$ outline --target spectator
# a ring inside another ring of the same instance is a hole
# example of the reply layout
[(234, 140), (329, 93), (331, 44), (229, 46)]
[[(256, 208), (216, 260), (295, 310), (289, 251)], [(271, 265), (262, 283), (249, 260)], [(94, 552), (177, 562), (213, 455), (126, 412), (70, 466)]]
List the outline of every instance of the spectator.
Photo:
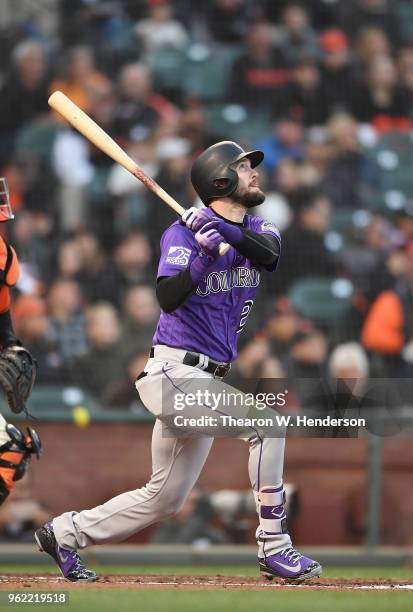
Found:
[[(102, 48), (105, 44), (115, 43), (124, 23), (124, 18), (121, 11), (121, 6), (125, 2), (113, 2), (113, 0), (101, 0), (95, 2), (88, 0), (60, 0), (58, 6), (60, 17), (60, 35), (64, 47), (68, 47), (79, 44), (89, 44), (96, 48)], [(134, 0), (134, 4), (139, 7), (141, 0)]]
[(292, 72), (292, 77), (291, 82), (280, 91), (278, 96), (273, 98), (272, 112), (274, 117), (278, 117), (287, 114), (294, 117), (298, 121), (302, 122), (306, 126), (322, 125), (327, 119), (328, 115), (328, 108), (327, 101), (323, 85), (321, 79), (321, 74), (316, 59), (312, 56), (305, 54), (298, 58), (295, 63)]
[(97, 301), (96, 288), (100, 286), (101, 280), (108, 263), (107, 259), (96, 236), (91, 232), (84, 231), (76, 235), (73, 240), (73, 246), (76, 250), (81, 265), (79, 272), (76, 276), (78, 282), (83, 296), (86, 302), (92, 302)]
[(274, 186), (278, 193), (288, 200), (289, 198), (301, 184), (300, 179), (300, 170), (301, 164), (290, 158), (285, 158), (280, 160), (278, 165), (274, 169), (274, 177), (273, 175)]
[(232, 368), (228, 378), (228, 383), (238, 388), (238, 385), (242, 385), (242, 381), (245, 379), (252, 379), (260, 377), (260, 372), (266, 360), (270, 358), (270, 353), (268, 341), (263, 336), (259, 336), (254, 338), (249, 342), (243, 346), (238, 355), (236, 362)]
[(256, 23), (250, 27), (246, 37), (246, 50), (233, 65), (229, 80), (228, 99), (232, 102), (243, 104), (251, 109), (270, 110), (273, 99), (280, 89), (289, 79), (289, 73), (284, 59), (280, 50), (275, 47), (270, 26), (266, 23)]
[[(364, 397), (367, 387), (369, 372), (369, 363), (366, 353), (358, 342), (347, 342), (336, 346), (329, 357), (327, 376), (315, 382), (304, 400), (304, 406), (308, 416), (324, 418), (328, 416), (332, 419), (369, 417), (372, 415), (364, 411), (360, 414), (361, 404), (367, 404)], [(319, 427), (315, 430), (309, 431), (309, 435), (319, 437), (345, 438), (358, 436), (359, 428), (353, 426), (335, 425)]]
[(318, 329), (312, 329), (305, 332), (300, 332), (294, 336), (290, 345), (290, 359), (287, 368), (288, 375), (295, 380), (304, 379), (320, 379), (324, 378), (326, 373), (325, 368), (326, 360), (328, 352), (328, 343), (327, 338), (324, 332)]
[(151, 285), (140, 284), (132, 287), (126, 292), (124, 300), (123, 309), (122, 344), (127, 355), (132, 356), (139, 353), (148, 352), (150, 347), (156, 323), (159, 316), (159, 308), (154, 289)]
[(337, 380), (339, 379), (358, 380), (362, 382), (358, 386), (358, 390), (362, 391), (365, 387), (365, 384), (369, 375), (369, 364), (367, 356), (364, 350), (360, 344), (356, 342), (351, 342), (336, 346), (329, 357), (328, 365), (330, 377)]
[(198, 155), (205, 149), (219, 141), (225, 139), (222, 135), (213, 131), (214, 127), (207, 124), (207, 107), (198, 100), (189, 100), (181, 111), (179, 120), (178, 135), (190, 143), (191, 150), (194, 155)]
[(287, 4), (282, 13), (282, 23), (279, 34), (279, 44), (284, 57), (289, 65), (294, 65), (299, 59), (305, 55), (317, 57), (319, 52), (317, 37), (310, 24), (310, 18), (304, 2), (293, 2)]
[(214, 512), (208, 498), (199, 489), (195, 488), (190, 493), (182, 509), (171, 519), (161, 524), (151, 538), (151, 543), (162, 544), (185, 544), (200, 545), (223, 544), (227, 542), (227, 537), (224, 530), (213, 525)]
[(56, 275), (63, 278), (76, 280), (80, 279), (83, 266), (83, 257), (81, 252), (77, 248), (77, 244), (74, 238), (70, 238), (61, 242), (58, 247), (56, 258), (57, 266), (55, 272)]
[(364, 29), (358, 30), (354, 48), (357, 74), (359, 82), (361, 82), (366, 78), (366, 74), (369, 66), (374, 59), (380, 56), (391, 56), (392, 49), (389, 40), (381, 29), (373, 27)]
[(328, 109), (329, 114), (339, 111), (345, 110), (349, 111), (351, 107), (351, 97), (353, 89), (355, 85), (355, 76), (351, 61), (350, 55), (349, 42), (346, 36), (341, 30), (335, 29), (329, 29), (322, 33), (320, 37), (320, 44), (322, 52), (322, 81), (324, 86)]
[(312, 324), (301, 317), (290, 305), (288, 301), (284, 298), (277, 301), (275, 311), (268, 319), (264, 328), (265, 334), (269, 341), (272, 354), (277, 355), (285, 369), (289, 364), (289, 348), (294, 339), (301, 333), (307, 333), (312, 330)]
[(182, 23), (174, 19), (173, 15), (174, 11), (172, 3), (167, 0), (150, 0), (149, 2), (147, 18), (138, 21), (134, 28), (137, 37), (141, 46), (146, 54), (152, 53), (164, 48), (179, 49), (185, 49), (189, 41), (188, 35)]
[(68, 382), (69, 379), (68, 372), (65, 366), (63, 358), (60, 354), (57, 346), (50, 334), (51, 329), (44, 300), (35, 296), (23, 295), (17, 299), (12, 309), (12, 314), (15, 325), (16, 333), (22, 343), (33, 355), (37, 361), (38, 369), (36, 380), (38, 384), (60, 384)]
[(349, 37), (353, 38), (355, 33), (362, 30), (373, 28), (383, 32), (389, 41), (396, 47), (400, 45), (402, 41), (400, 22), (395, 10), (395, 4), (389, 0), (348, 0), (343, 3), (339, 3), (339, 17), (341, 25)]
[(65, 94), (86, 113), (90, 113), (91, 107), (91, 97), (94, 91), (98, 91), (105, 87), (111, 86), (107, 77), (97, 70), (95, 66), (92, 48), (85, 46), (78, 46), (69, 49), (66, 53), (63, 64), (64, 68), (61, 76), (53, 81), (50, 86), (50, 93), (56, 90), (60, 90)]
[(366, 84), (361, 85), (355, 90), (352, 105), (352, 111), (355, 117), (359, 122), (372, 123), (378, 131), (382, 132), (394, 129), (400, 129), (404, 131), (409, 131), (412, 125), (409, 116), (410, 109), (409, 104), (409, 99), (407, 91), (398, 85), (397, 73), (393, 60), (388, 56), (381, 55), (372, 60), (368, 68)]
[(413, 213), (411, 200), (407, 199), (404, 204), (404, 205), (397, 213), (394, 219), (394, 223), (396, 228), (401, 235), (405, 237), (406, 242), (413, 242)]
[[(116, 93), (113, 83), (109, 82), (103, 82), (94, 86), (89, 92), (90, 115), (95, 121), (101, 127), (110, 134), (114, 133), (114, 118), (117, 101)], [(90, 146), (89, 156), (92, 164), (99, 169), (102, 168), (106, 169), (111, 166), (112, 161), (107, 155), (94, 146)]]
[(111, 408), (120, 409), (127, 409), (143, 416), (148, 416), (148, 412), (141, 402), (136, 392), (135, 382), (138, 376), (143, 370), (148, 360), (148, 353), (147, 349), (149, 345), (146, 345), (144, 352), (134, 354), (128, 359), (124, 373), (124, 377), (112, 386), (110, 396), (108, 399), (108, 404)]
[(405, 377), (411, 377), (413, 373), (413, 330), (411, 313), (413, 309), (413, 251), (412, 246), (408, 245), (398, 262), (399, 270), (399, 279), (394, 288), (381, 293), (373, 303), (367, 315), (362, 331), (361, 339), (364, 347), (375, 354), (375, 367), (379, 369), (378, 376)]
[(374, 162), (369, 160), (362, 152), (359, 144), (357, 123), (350, 115), (339, 114), (332, 117), (327, 125), (328, 131), (331, 139), (332, 153), (327, 165), (325, 178), (323, 184), (324, 189), (330, 198), (335, 208), (342, 210), (349, 209), (357, 210), (363, 207), (363, 198), (365, 194), (374, 192), (379, 186), (379, 172)]
[[(214, 0), (201, 6), (188, 0), (124, 0), (118, 1), (63, 0), (46, 15), (31, 15), (31, 9), (6, 2), (0, 46), (2, 54), (0, 164), (10, 183), (15, 224), (4, 228), (20, 255), (21, 275), (17, 286), (16, 321), (39, 361), (41, 383), (61, 384), (70, 380), (64, 364), (81, 335), (79, 299), (87, 305), (106, 300), (121, 311), (130, 300), (120, 351), (125, 361), (123, 372), (104, 397), (105, 405), (134, 405), (134, 379), (151, 343), (150, 324), (152, 269), (163, 229), (177, 217), (128, 173), (76, 133), (51, 120), (46, 97), (51, 88), (63, 89), (120, 143), (135, 160), (184, 206), (201, 204), (188, 180), (190, 159), (215, 142), (231, 137), (251, 149), (255, 143), (265, 151), (263, 176), (270, 193), (257, 214), (284, 230), (282, 264), (275, 280), (266, 274), (261, 278), (265, 295), (240, 346), (239, 371), (277, 378), (282, 370), (318, 372), (323, 364), (306, 362), (312, 350), (320, 356), (323, 343), (313, 325), (297, 314), (274, 308), (274, 295), (283, 296), (295, 279), (316, 274), (332, 276), (340, 265), (356, 288), (351, 316), (332, 329), (329, 338), (354, 339), (367, 334), (373, 373), (403, 375), (410, 372), (408, 315), (394, 321), (402, 341), (394, 353), (386, 353), (380, 344), (395, 311), (394, 304), (410, 307), (402, 290), (409, 294), (408, 245), (413, 238), (409, 175), (402, 170), (412, 157), (410, 144), (413, 51), (401, 34), (395, 5), (387, 0), (350, 0), (341, 3), (318, 0), (280, 2), (241, 0)], [(226, 115), (206, 101), (188, 98), (179, 111), (172, 105), (172, 90), (158, 96), (145, 58), (161, 50), (166, 61), (168, 47), (183, 53), (190, 39), (226, 47), (229, 55), (240, 53), (226, 82), (230, 101), (247, 106), (247, 118), (233, 125), (233, 136), (220, 132), (237, 113)], [(337, 214), (333, 219), (346, 245), (333, 259), (324, 244), (329, 226), (330, 202)], [(49, 65), (56, 68), (56, 49), (67, 61), (68, 74), (50, 83)], [(387, 130), (406, 130), (405, 138), (386, 136), (385, 147), (367, 149)], [(370, 206), (381, 205), (400, 207), (391, 216), (371, 213)], [(303, 204), (302, 193), (319, 192), (322, 204)], [(380, 312), (386, 320), (376, 333), (366, 333)], [(61, 19), (62, 45), (54, 35), (57, 16)], [(134, 23), (142, 48), (137, 47)]]
[(141, 63), (131, 63), (124, 66), (120, 72), (119, 79), (119, 98), (114, 115), (114, 130), (119, 139), (125, 142), (132, 141), (140, 141), (145, 139), (157, 129), (159, 122), (165, 121), (175, 113), (174, 107), (167, 99), (154, 93), (152, 89), (152, 78), (148, 67)]
[(152, 282), (152, 273), (150, 266), (152, 259), (152, 255), (149, 243), (145, 235), (138, 231), (131, 231), (128, 235), (119, 242), (114, 251), (113, 257), (103, 275), (95, 285), (95, 299), (102, 301), (107, 301), (114, 305), (120, 309), (125, 294), (130, 287), (139, 283)]
[[(115, 217), (123, 221), (127, 228), (134, 222), (133, 218), (137, 219), (139, 223), (145, 223), (144, 218), (147, 213), (146, 206), (148, 191), (145, 185), (139, 181), (119, 164), (112, 164), (107, 179), (107, 186), (108, 192), (117, 198), (116, 212)], [(156, 177), (159, 171), (160, 162), (156, 155), (156, 151), (153, 140), (148, 138), (148, 139), (130, 143), (127, 148), (127, 152), (139, 165), (142, 170), (149, 176)], [(135, 201), (136, 203), (134, 212), (130, 210), (131, 203)]]
[[(95, 176), (95, 169), (90, 159), (90, 147), (86, 139), (73, 130), (64, 129), (57, 134), (52, 150), (52, 162), (55, 175), (59, 182), (58, 204), (59, 208), (59, 223), (62, 230), (68, 232), (85, 226), (87, 213), (87, 188)], [(70, 165), (66, 162), (71, 159)]]
[(113, 396), (118, 390), (120, 382), (125, 378), (126, 364), (120, 340), (121, 336), (120, 323), (116, 310), (110, 303), (99, 302), (87, 309), (85, 314), (87, 338), (89, 343), (89, 348), (86, 354), (73, 360), (72, 365), (72, 373), (73, 381), (100, 401), (103, 407), (110, 404)]
[(1, 134), (0, 147), (0, 154), (9, 157), (17, 130), (39, 116), (48, 113), (48, 107), (47, 102), (49, 81), (48, 68), (44, 51), (42, 45), (37, 41), (29, 39), (21, 42), (13, 50), (11, 67), (2, 84), (0, 91), (0, 128)]
[(225, 44), (240, 43), (245, 37), (253, 16), (253, 10), (251, 5), (245, 0), (212, 0), (208, 5), (206, 19), (208, 30), (214, 41)]
[(300, 184), (307, 186), (315, 186), (320, 184), (324, 178), (327, 166), (331, 158), (332, 152), (331, 145), (326, 127), (328, 123), (321, 126), (314, 126), (306, 130), (305, 135), (305, 150), (306, 154), (303, 162), (300, 166)]
[(67, 363), (73, 358), (86, 353), (86, 341), (83, 312), (81, 312), (82, 302), (82, 297), (79, 285), (74, 280), (64, 279), (57, 279), (50, 288), (48, 295), (48, 308), (50, 320), (50, 336), (63, 360)]
[(325, 246), (324, 237), (329, 228), (331, 213), (331, 203), (329, 199), (324, 193), (313, 188), (301, 188), (296, 194), (291, 203), (295, 216), (293, 223), (283, 236), (283, 264), (277, 274), (277, 288), (283, 293), (296, 279), (312, 276), (334, 276), (337, 272), (337, 266), (332, 256)]
[[(409, 100), (409, 105), (411, 109), (413, 102), (413, 47), (404, 47), (400, 49), (397, 59), (397, 66), (400, 79), (400, 84), (407, 92)], [(411, 118), (411, 112), (410, 115)]]
[[(187, 200), (187, 187), (191, 161), (190, 158), (190, 144), (186, 139), (173, 137), (162, 139), (158, 142), (157, 151), (157, 156), (160, 162), (160, 168), (155, 178), (160, 185), (179, 202), (185, 204)], [(147, 195), (151, 222), (148, 227), (148, 232), (154, 254), (159, 254), (159, 242), (162, 234), (170, 224), (176, 220), (176, 214), (169, 207), (160, 205), (158, 196), (151, 193)]]
[(304, 157), (304, 133), (303, 124), (292, 115), (288, 114), (277, 118), (273, 123), (271, 135), (256, 142), (256, 148), (263, 151), (265, 156), (262, 165), (269, 174), (273, 173), (279, 163), (285, 158), (302, 161)]
[(23, 292), (36, 294), (41, 292), (41, 283), (48, 278), (47, 271), (50, 271), (52, 263), (54, 241), (51, 236), (51, 232), (53, 228), (53, 224), (51, 218), (40, 213), (35, 213), (23, 209), (16, 217), (13, 227), (13, 242), (19, 255), (21, 272), (17, 287)]
[(362, 231), (362, 239), (359, 244), (343, 253), (341, 258), (355, 285), (359, 288), (367, 302), (363, 308), (367, 308), (373, 302), (382, 291), (393, 288), (397, 280), (400, 257), (399, 248), (406, 242), (403, 234), (394, 227), (391, 222), (382, 215), (376, 214), (371, 217), (367, 225)]

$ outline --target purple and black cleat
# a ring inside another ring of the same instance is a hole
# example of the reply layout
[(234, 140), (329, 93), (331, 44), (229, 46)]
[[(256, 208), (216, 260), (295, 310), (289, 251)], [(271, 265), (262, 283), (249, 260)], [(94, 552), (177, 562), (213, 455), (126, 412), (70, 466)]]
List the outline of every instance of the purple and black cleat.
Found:
[(261, 574), (269, 580), (271, 580), (275, 577), (284, 579), (293, 582), (301, 582), (310, 578), (321, 575), (322, 567), (318, 562), (303, 555), (292, 547), (287, 547), (281, 551), (265, 558), (259, 559), (259, 565)]
[(56, 540), (51, 522), (47, 522), (35, 532), (35, 538), (40, 550), (49, 554), (57, 564), (64, 578), (69, 581), (74, 582), (89, 582), (94, 581), (98, 578), (96, 573), (86, 568), (77, 552), (62, 548), (58, 544)]

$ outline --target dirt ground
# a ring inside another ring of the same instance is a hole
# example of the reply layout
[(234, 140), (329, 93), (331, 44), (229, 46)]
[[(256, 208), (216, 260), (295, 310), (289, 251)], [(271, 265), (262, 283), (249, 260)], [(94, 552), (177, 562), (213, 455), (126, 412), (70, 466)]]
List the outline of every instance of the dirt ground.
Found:
[(183, 576), (147, 575), (143, 576), (129, 575), (106, 575), (102, 574), (96, 582), (75, 584), (65, 581), (61, 576), (34, 576), (30, 574), (21, 574), (17, 576), (12, 574), (2, 574), (0, 578), (0, 590), (10, 590), (26, 588), (30, 589), (57, 590), (77, 588), (88, 589), (105, 589), (116, 588), (141, 589), (145, 588), (208, 589), (261, 590), (267, 589), (286, 590), (294, 589), (347, 591), (351, 590), (413, 590), (413, 581), (395, 580), (378, 580), (336, 579), (321, 578), (298, 584), (293, 584), (280, 580), (275, 579), (271, 581), (261, 578), (250, 577), (206, 576)]

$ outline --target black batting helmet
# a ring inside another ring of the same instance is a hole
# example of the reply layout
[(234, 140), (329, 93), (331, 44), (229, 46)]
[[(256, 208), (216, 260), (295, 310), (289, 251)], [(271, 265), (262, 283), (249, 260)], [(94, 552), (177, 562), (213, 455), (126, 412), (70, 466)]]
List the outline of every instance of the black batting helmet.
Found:
[(237, 187), (238, 183), (238, 176), (235, 170), (231, 169), (230, 165), (245, 157), (250, 159), (251, 167), (254, 168), (262, 162), (264, 155), (262, 151), (256, 150), (247, 152), (241, 146), (234, 142), (230, 141), (223, 141), (215, 144), (204, 151), (194, 162), (191, 171), (191, 180), (194, 188), (203, 202), (207, 205), (213, 200), (219, 198), (227, 197), (233, 193)]

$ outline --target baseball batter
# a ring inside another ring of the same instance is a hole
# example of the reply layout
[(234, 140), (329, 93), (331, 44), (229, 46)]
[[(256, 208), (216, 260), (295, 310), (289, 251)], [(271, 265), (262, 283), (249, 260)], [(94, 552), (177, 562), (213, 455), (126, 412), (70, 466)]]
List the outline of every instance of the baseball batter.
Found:
[[(26, 410), (25, 403), (33, 387), (36, 371), (35, 363), (29, 351), (23, 347), (15, 335), (10, 314), (10, 288), (17, 282), (19, 274), (19, 263), (14, 249), (0, 236), (0, 385), (6, 396), (11, 410), (16, 414)], [(35, 430), (29, 427), (26, 435), (14, 425), (8, 424), (0, 413), (0, 505), (4, 502), (14, 487), (15, 483), (23, 477), (27, 468), (30, 458), (33, 453), (39, 457), (41, 452), (41, 441)], [(0, 222), (5, 222), (14, 218), (11, 207), (7, 182), (5, 178), (0, 178)]]
[[(246, 152), (235, 142), (223, 141), (210, 147), (194, 161), (191, 173), (193, 186), (206, 206), (202, 209), (191, 208), (176, 222), (168, 228), (162, 237), (157, 282), (157, 295), (162, 309), (148, 363), (135, 384), (143, 402), (156, 418), (152, 442), (153, 471), (149, 482), (142, 488), (124, 493), (93, 509), (62, 514), (36, 531), (35, 537), (39, 547), (53, 557), (65, 578), (74, 582), (96, 580), (96, 574), (85, 567), (77, 551), (93, 544), (120, 542), (136, 532), (179, 511), (199, 476), (216, 435), (235, 435), (249, 444), (249, 474), (258, 513), (257, 541), (260, 571), (268, 579), (276, 576), (297, 582), (321, 574), (321, 566), (293, 548), (287, 528), (284, 491), (282, 479), (285, 437), (274, 427), (263, 431), (253, 426), (232, 427), (225, 421), (216, 419), (218, 425), (212, 425), (211, 415), (240, 417), (239, 410), (231, 405), (215, 409), (203, 398), (182, 413), (182, 417), (204, 417), (205, 426), (199, 426), (198, 418), (182, 418), (184, 429), (177, 426), (175, 398), (188, 399), (197, 389), (212, 390), (221, 398), (229, 387), (223, 380), (237, 354), (237, 338), (247, 321), (257, 292), (262, 271), (275, 272), (281, 249), (279, 233), (273, 225), (249, 214), (248, 209), (263, 202), (265, 197), (259, 187), (257, 167), (264, 157), (261, 151)], [(232, 246), (223, 256), (219, 256), (219, 247), (224, 241)]]

